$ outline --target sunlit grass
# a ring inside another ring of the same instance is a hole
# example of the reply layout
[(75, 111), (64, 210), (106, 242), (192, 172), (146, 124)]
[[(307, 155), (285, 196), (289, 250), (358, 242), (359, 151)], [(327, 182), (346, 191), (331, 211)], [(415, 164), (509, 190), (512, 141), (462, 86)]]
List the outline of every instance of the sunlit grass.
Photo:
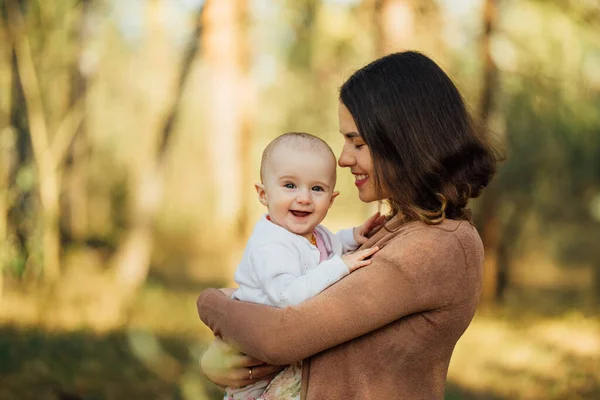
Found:
[(498, 398), (515, 399), (595, 399), (600, 397), (600, 322), (598, 318), (584, 317), (578, 314), (568, 314), (561, 317), (522, 319), (489, 315), (478, 316), (457, 345), (449, 372), (449, 380), (470, 391), (482, 393), (490, 393)]
[[(45, 325), (36, 325), (33, 297), (8, 292), (0, 313), (0, 399), (61, 399), (60, 394), (77, 394), (83, 399), (171, 399), (200, 400), (221, 398), (220, 389), (204, 380), (198, 366), (198, 360), (212, 336), (197, 318), (195, 299), (201, 288), (169, 289), (157, 282), (150, 282), (138, 297), (126, 326), (110, 332), (98, 332), (88, 324), (77, 327), (75, 316), (61, 328), (59, 321), (49, 322), (51, 316), (45, 319)], [(458, 343), (450, 366), (446, 400), (539, 399), (600, 399), (600, 318), (572, 312), (552, 317), (536, 317), (504, 309), (480, 313)], [(18, 319), (20, 303), (24, 307), (26, 319)]]

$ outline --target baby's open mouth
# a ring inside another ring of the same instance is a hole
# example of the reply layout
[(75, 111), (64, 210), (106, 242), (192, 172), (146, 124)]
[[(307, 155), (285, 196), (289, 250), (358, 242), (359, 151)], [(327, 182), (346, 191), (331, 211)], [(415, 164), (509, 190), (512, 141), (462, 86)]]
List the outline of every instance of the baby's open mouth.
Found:
[(305, 217), (311, 214), (311, 212), (300, 211), (290, 210), (290, 211), (294, 216), (299, 217)]

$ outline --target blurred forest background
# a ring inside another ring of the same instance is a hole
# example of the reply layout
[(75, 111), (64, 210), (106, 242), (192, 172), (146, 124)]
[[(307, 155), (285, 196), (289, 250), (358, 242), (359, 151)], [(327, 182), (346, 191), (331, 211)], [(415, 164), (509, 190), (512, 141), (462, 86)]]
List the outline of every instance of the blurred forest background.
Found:
[[(475, 116), (485, 122), (508, 149), (508, 159), (483, 197), (472, 204), (486, 248), (485, 290), (478, 315), (457, 346), (450, 368), (446, 399), (600, 399), (600, 11), (599, 0), (79, 0), (0, 0), (0, 399), (219, 399), (220, 391), (202, 377), (197, 362), (212, 335), (197, 318), (195, 300), (202, 288), (229, 285), (244, 242), (262, 209), (253, 192), (261, 150), (270, 139), (286, 131), (307, 131), (325, 138), (339, 155), (342, 140), (337, 127), (337, 90), (347, 76), (375, 58), (393, 51), (413, 48), (431, 56), (454, 78)], [(350, 173), (340, 169), (338, 182), (341, 193), (325, 222), (332, 230), (356, 224), (378, 207), (358, 202)]]

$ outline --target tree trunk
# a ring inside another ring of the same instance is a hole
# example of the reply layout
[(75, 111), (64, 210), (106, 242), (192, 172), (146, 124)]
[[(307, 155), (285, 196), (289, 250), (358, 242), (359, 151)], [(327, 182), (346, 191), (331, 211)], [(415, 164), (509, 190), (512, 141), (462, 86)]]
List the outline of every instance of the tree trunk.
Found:
[[(485, 251), (483, 292), (482, 299), (484, 303), (497, 303), (502, 296), (506, 285), (507, 274), (505, 262), (501, 262), (504, 258), (500, 257), (501, 233), (502, 228), (498, 213), (497, 197), (498, 193), (496, 183), (493, 181), (484, 192), (480, 201), (479, 219), (481, 235)], [(479, 108), (479, 115), (482, 126), (487, 129), (490, 124), (491, 117), (495, 108), (495, 102), (499, 87), (499, 72), (492, 57), (491, 48), (491, 39), (496, 30), (498, 15), (497, 0), (486, 0), (484, 5), (483, 16), (484, 31), (481, 40), (481, 53), (483, 61), (483, 84)]]
[(54, 134), (50, 135), (42, 100), (41, 91), (31, 49), (28, 29), (18, 5), (15, 1), (10, 1), (7, 6), (8, 10), (8, 30), (15, 52), (17, 77), (23, 90), (23, 95), (27, 116), (28, 130), (39, 182), (40, 209), (43, 252), (43, 270), (44, 278), (48, 283), (53, 284), (57, 281), (60, 275), (60, 259), (59, 198), (61, 187), (61, 170), (64, 157), (77, 130), (83, 116), (81, 105), (77, 104), (69, 109)]
[[(246, 36), (242, 24), (247, 9), (246, 0), (208, 0), (205, 5), (203, 41), (204, 60), (208, 67), (210, 86), (209, 95), (211, 99), (206, 131), (210, 133), (209, 145), (212, 168), (212, 177), (215, 189), (216, 207), (213, 226), (219, 227), (215, 237), (218, 242), (231, 241), (238, 245), (248, 226), (246, 205), (248, 198), (244, 195), (250, 191), (250, 182), (243, 180), (244, 172), (250, 163), (249, 140), (249, 113), (244, 109), (249, 105), (247, 100), (248, 88), (246, 78), (248, 63)], [(223, 270), (230, 279), (233, 275), (232, 260), (228, 259), (223, 261), (228, 267)], [(235, 238), (230, 233), (235, 231)]]
[[(9, 47), (3, 47), (0, 51), (0, 251), (4, 254), (0, 254), (0, 293), (0, 304), (2, 300), (4, 269), (6, 261), (4, 258), (7, 253), (6, 248), (9, 245), (8, 240), (8, 212), (10, 207), (9, 200), (9, 193), (12, 162), (14, 151), (14, 132), (10, 124), (12, 92), (13, 87), (12, 80), (12, 65), (11, 61), (12, 51)], [(5, 27), (4, 19), (2, 17), (0, 28), (0, 43), (7, 43), (9, 39)]]
[[(19, 78), (16, 55), (13, 48), (11, 51), (11, 82), (10, 105), (10, 125), (16, 135), (15, 144), (15, 165), (10, 172), (9, 185), (17, 188), (17, 173), (22, 166), (29, 162), (31, 147), (27, 132), (28, 130), (23, 89)], [(27, 228), (27, 224), (23, 223), (28, 217), (27, 215), (26, 204), (31, 195), (30, 191), (19, 188), (8, 211), (8, 228), (15, 236), (15, 245), (20, 256), (26, 260), (29, 255), (27, 239), (32, 233)]]
[(59, 195), (60, 179), (56, 171), (53, 166), (53, 160), (50, 155), (44, 155), (42, 160), (37, 162), (40, 190), (40, 198), (42, 222), (43, 269), (44, 273), (44, 280), (51, 284), (56, 283), (60, 276), (60, 252), (59, 215)]
[[(89, 159), (89, 147), (85, 126), (85, 115), (76, 133), (72, 144), (69, 148), (66, 157), (64, 176), (65, 184), (65, 199), (62, 209), (62, 230), (65, 238), (69, 241), (74, 240), (78, 242), (82, 241), (88, 233), (88, 211), (86, 177), (87, 163)], [(89, 40), (89, 16), (91, 0), (84, 0), (79, 9), (80, 13), (77, 18), (78, 24), (76, 31), (76, 48), (71, 67), (71, 85), (69, 106), (73, 107), (79, 102), (83, 103), (82, 109), (85, 107), (88, 85), (87, 73), (83, 72), (83, 64), (86, 41)]]
[(8, 261), (5, 257), (8, 255), (10, 257), (12, 252), (8, 249), (12, 244), (9, 235), (8, 213), (10, 206), (10, 179), (11, 171), (14, 167), (14, 155), (15, 139), (14, 132), (10, 127), (6, 125), (0, 128), (0, 250), (3, 254), (0, 254), (0, 304), (2, 299), (4, 268)]
[[(179, 113), (182, 95), (191, 70), (191, 65), (197, 57), (200, 28), (200, 17), (202, 10), (197, 15), (197, 26), (185, 52), (176, 78), (175, 93), (165, 110), (158, 110), (165, 117), (158, 119), (160, 125), (147, 127), (156, 131), (156, 140), (147, 153), (139, 155), (140, 161), (136, 163), (131, 173), (132, 189), (132, 215), (130, 225), (121, 246), (117, 250), (113, 262), (115, 276), (114, 281), (115, 287), (109, 288), (110, 293), (103, 293), (105, 312), (102, 323), (109, 327), (116, 326), (124, 317), (136, 291), (143, 285), (147, 277), (150, 265), (153, 240), (152, 230), (163, 198), (163, 161), (171, 141), (175, 121)], [(151, 3), (149, 19), (155, 21), (161, 15), (160, 11), (161, 1), (155, 0)], [(153, 39), (152, 46), (156, 44)]]
[(243, 184), (240, 197), (240, 211), (238, 217), (238, 225), (237, 236), (240, 241), (241, 246), (251, 233), (252, 225), (250, 218), (250, 205), (253, 198), (253, 192), (249, 184), (255, 175), (253, 168), (251, 146), (253, 141), (252, 134), (254, 123), (254, 104), (256, 104), (255, 87), (252, 80), (248, 76), (251, 66), (252, 60), (250, 50), (250, 45), (247, 39), (249, 22), (247, 0), (245, 0), (239, 5), (238, 12), (242, 14), (239, 16), (241, 28), (239, 32), (240, 50), (240, 63), (242, 75), (242, 88), (244, 94), (240, 100), (241, 118), (240, 140), (238, 144), (241, 157), (240, 161), (241, 167), (241, 181)]
[(376, 47), (378, 55), (381, 56), (391, 53), (403, 50), (411, 46), (413, 41), (414, 27), (414, 7), (413, 2), (406, 0), (381, 0), (376, 3), (376, 20), (375, 24), (378, 37)]
[(49, 149), (47, 126), (45, 119), (40, 92), (26, 29), (23, 19), (17, 5), (11, 2), (9, 6), (9, 29), (15, 52), (18, 75), (23, 91), (26, 104), (28, 123), (35, 161), (38, 173), (41, 213), (43, 252), (43, 268), (44, 278), (51, 282), (55, 282), (59, 276), (59, 254), (60, 244), (58, 238), (58, 190), (56, 186), (59, 182), (56, 176), (55, 161)]

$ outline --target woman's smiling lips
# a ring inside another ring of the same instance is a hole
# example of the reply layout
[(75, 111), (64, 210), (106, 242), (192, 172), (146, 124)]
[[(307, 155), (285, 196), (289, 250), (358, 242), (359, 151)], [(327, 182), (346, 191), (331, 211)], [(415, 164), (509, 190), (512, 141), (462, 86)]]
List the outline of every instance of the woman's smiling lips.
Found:
[(355, 185), (358, 187), (362, 186), (368, 179), (370, 177), (366, 174), (356, 174), (355, 172)]

